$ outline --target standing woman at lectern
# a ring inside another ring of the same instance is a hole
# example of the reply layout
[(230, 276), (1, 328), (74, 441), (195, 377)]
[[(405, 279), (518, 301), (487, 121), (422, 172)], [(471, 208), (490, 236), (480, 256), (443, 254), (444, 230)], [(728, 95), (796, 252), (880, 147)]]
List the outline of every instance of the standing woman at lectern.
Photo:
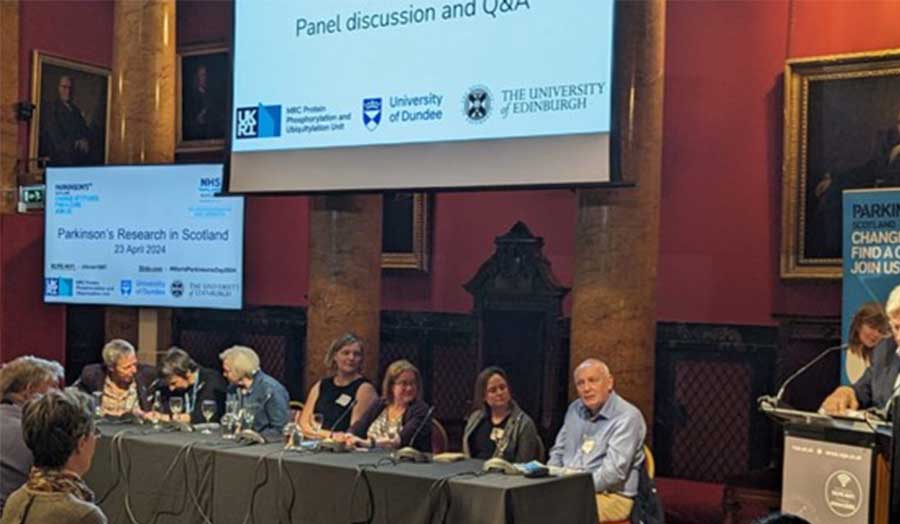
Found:
[[(298, 416), (296, 422), (301, 428), (305, 436), (312, 438), (326, 438), (333, 432), (344, 432), (359, 419), (378, 397), (375, 388), (362, 374), (364, 346), (362, 340), (352, 333), (347, 333), (334, 341), (325, 356), (325, 365), (334, 371), (334, 375), (321, 379), (310, 389), (303, 410)], [(319, 415), (322, 419), (315, 422), (314, 415)]]

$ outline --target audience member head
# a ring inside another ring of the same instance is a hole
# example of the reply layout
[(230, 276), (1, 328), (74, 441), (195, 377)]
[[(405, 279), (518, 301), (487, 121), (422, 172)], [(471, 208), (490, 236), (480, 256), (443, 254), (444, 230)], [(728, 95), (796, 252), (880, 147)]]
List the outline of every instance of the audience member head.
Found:
[(885, 306), (885, 310), (887, 314), (891, 330), (896, 343), (900, 346), (900, 284), (891, 291)]
[(869, 302), (862, 305), (854, 315), (849, 328), (848, 342), (850, 351), (869, 362), (873, 350), (885, 337), (889, 336), (890, 330), (888, 319), (881, 305), (877, 302)]
[(390, 403), (397, 405), (408, 406), (414, 402), (421, 399), (421, 384), (419, 371), (411, 362), (405, 360), (398, 360), (389, 365), (386, 371), (382, 386), (382, 396)]
[(324, 360), (326, 366), (334, 371), (338, 374), (348, 376), (361, 374), (362, 370), (364, 346), (363, 342), (359, 337), (352, 333), (348, 332), (333, 341), (326, 354)]
[(0, 397), (18, 405), (24, 404), (28, 400), (37, 395), (45, 393), (49, 390), (58, 388), (64, 377), (64, 370), (59, 363), (32, 356), (21, 356), (5, 364), (0, 370)]
[(484, 369), (476, 378), (473, 396), (473, 408), (478, 409), (501, 410), (508, 409), (511, 402), (511, 392), (509, 386), (507, 374), (502, 368), (492, 366)]
[(248, 347), (239, 345), (235, 345), (219, 354), (222, 361), (224, 375), (229, 382), (236, 385), (249, 385), (252, 381), (254, 375), (260, 370), (260, 361), (258, 356), (254, 350)]
[(614, 379), (607, 365), (598, 359), (590, 358), (584, 361), (575, 368), (574, 373), (575, 384), (579, 397), (591, 413), (595, 413), (602, 408), (612, 393), (614, 386)]
[(121, 386), (128, 386), (133, 382), (137, 372), (137, 358), (134, 346), (128, 341), (121, 339), (112, 339), (102, 348), (102, 357), (109, 377), (116, 383)]
[(35, 468), (55, 470), (64, 469), (82, 475), (89, 470), (96, 442), (95, 427), (92, 420), (90, 397), (72, 387), (64, 391), (52, 390), (29, 401), (23, 409), (22, 430), (26, 446), (32, 451)]
[(168, 385), (171, 390), (181, 390), (190, 387), (196, 379), (196, 373), (199, 367), (195, 361), (181, 348), (173, 346), (163, 355), (159, 363), (159, 372), (162, 380)]

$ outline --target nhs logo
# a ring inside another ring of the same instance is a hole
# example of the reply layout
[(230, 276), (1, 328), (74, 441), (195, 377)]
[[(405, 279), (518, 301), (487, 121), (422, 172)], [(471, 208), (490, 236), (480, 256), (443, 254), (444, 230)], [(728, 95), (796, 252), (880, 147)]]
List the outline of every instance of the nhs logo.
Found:
[(370, 131), (374, 131), (380, 124), (382, 116), (382, 98), (368, 98), (363, 100), (363, 110), (362, 112), (363, 122), (366, 128)]
[(236, 118), (236, 139), (251, 138), (279, 137), (281, 134), (281, 105), (272, 105), (268, 106), (260, 104), (255, 107), (246, 107), (237, 109)]

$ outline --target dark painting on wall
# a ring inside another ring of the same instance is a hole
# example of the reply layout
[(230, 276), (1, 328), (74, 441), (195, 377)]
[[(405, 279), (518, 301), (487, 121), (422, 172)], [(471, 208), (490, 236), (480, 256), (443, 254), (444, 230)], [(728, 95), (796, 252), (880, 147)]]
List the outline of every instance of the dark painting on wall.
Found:
[(386, 192), (383, 196), (382, 235), (382, 267), (390, 269), (413, 269), (421, 271), (428, 271), (429, 232), (428, 221), (428, 196), (424, 193), (398, 192)]
[(177, 151), (209, 151), (223, 149), (228, 128), (227, 86), (232, 82), (229, 75), (229, 56), (227, 48), (219, 44), (186, 47), (179, 50), (178, 60), (177, 147)]
[(900, 186), (900, 49), (877, 52), (788, 60), (785, 73), (785, 143), (782, 250), (782, 277), (839, 278), (841, 274), (842, 222), (842, 190)]
[(35, 51), (33, 56), (32, 97), (35, 109), (32, 119), (29, 147), (29, 158), (45, 158), (48, 166), (79, 166), (105, 164), (107, 152), (107, 138), (110, 74), (109, 70), (95, 66)]

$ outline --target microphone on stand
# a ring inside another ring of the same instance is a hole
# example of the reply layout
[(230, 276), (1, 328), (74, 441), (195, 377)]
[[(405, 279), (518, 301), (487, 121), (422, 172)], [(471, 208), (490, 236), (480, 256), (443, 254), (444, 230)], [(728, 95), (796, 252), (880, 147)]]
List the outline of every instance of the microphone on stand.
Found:
[(765, 396), (759, 399), (760, 403), (769, 402), (774, 408), (778, 408), (782, 398), (788, 385), (814, 365), (830, 354), (837, 351), (841, 351), (848, 348), (849, 344), (844, 344), (834, 346), (827, 348), (806, 364), (789, 376), (782, 384), (775, 397)]
[[(319, 445), (319, 449), (326, 451), (338, 452), (349, 451), (343, 442), (335, 441), (331, 436), (321, 439)], [(331, 426), (329, 430), (332, 435), (334, 433), (333, 428), (337, 426), (352, 410), (358, 401), (354, 399), (344, 410)]]
[(428, 456), (423, 452), (416, 449), (413, 446), (419, 434), (427, 424), (431, 422), (431, 416), (435, 408), (434, 406), (431, 406), (426, 413), (409, 442), (408, 446), (401, 448), (395, 452), (395, 458), (400, 461), (423, 462), (428, 462), (429, 460)]

